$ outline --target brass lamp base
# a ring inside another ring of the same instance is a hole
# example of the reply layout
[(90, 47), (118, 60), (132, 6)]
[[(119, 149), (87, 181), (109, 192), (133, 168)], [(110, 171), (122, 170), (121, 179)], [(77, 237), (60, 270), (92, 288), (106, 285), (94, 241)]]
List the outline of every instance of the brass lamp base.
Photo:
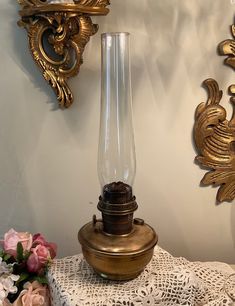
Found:
[(98, 219), (98, 223), (94, 218), (94, 221), (87, 224), (82, 227), (78, 234), (78, 239), (82, 246), (83, 255), (86, 260), (101, 277), (113, 280), (129, 280), (138, 276), (149, 262), (153, 255), (153, 251), (158, 239), (154, 230), (140, 219), (135, 219), (131, 233), (124, 235), (112, 235), (104, 233), (102, 224)]
[(103, 197), (100, 197), (100, 201), (97, 208), (102, 211), (102, 220), (97, 220), (94, 215), (93, 222), (88, 223), (81, 228), (78, 234), (78, 239), (82, 247), (83, 255), (86, 260), (101, 277), (112, 280), (129, 280), (138, 276), (149, 262), (153, 255), (154, 246), (157, 245), (158, 237), (153, 228), (148, 225), (141, 219), (137, 218), (133, 220), (133, 213), (137, 208), (137, 204), (132, 194), (132, 190), (130, 186), (120, 182), (107, 185), (104, 188)]

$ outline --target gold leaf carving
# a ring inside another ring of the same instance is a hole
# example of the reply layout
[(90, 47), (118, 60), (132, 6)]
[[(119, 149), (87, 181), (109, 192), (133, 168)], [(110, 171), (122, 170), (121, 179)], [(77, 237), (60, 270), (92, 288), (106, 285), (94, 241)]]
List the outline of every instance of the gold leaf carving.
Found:
[(48, 1), (46, 0), (18, 0), (18, 3), (23, 6), (25, 7), (30, 6), (28, 7), (32, 6), (36, 6), (45, 4)]
[(78, 0), (73, 1), (78, 4), (80, 4), (86, 6), (101, 7), (105, 7), (110, 4), (110, 1), (108, 0), (80, 0), (80, 1)]
[[(225, 55), (229, 56), (225, 59), (225, 63), (234, 69), (235, 69), (235, 40), (233, 39), (228, 39), (226, 40), (225, 40), (219, 44), (219, 52), (221, 55)], [(235, 25), (232, 25), (231, 27), (231, 31), (234, 38), (235, 38)]]
[(213, 184), (216, 186), (220, 186), (217, 196), (217, 201), (230, 201), (234, 199), (235, 195), (235, 136), (233, 124), (233, 117), (229, 122), (226, 118), (226, 110), (219, 104), (222, 97), (222, 93), (216, 81), (212, 79), (208, 79), (203, 82), (208, 91), (208, 98), (206, 103), (202, 103), (197, 107), (195, 116), (194, 135), (195, 143), (199, 154), (196, 158), (196, 161), (203, 167), (211, 170), (210, 172), (206, 173), (201, 183), (205, 185), (209, 185)]
[[(74, 4), (48, 4), (46, 0), (18, 0), (18, 2), (23, 8), (20, 14), (23, 18), (17, 23), (28, 31), (29, 47), (34, 60), (42, 72), (44, 78), (51, 86), (56, 93), (60, 108), (67, 108), (73, 103), (73, 95), (67, 83), (68, 79), (78, 74), (80, 67), (83, 62), (83, 54), (85, 47), (91, 36), (95, 34), (98, 29), (98, 25), (92, 23), (90, 14), (100, 15), (107, 14), (109, 10), (104, 7), (110, 2), (107, 0), (81, 0)], [(83, 8), (89, 5), (89, 7)]]
[[(226, 201), (232, 201), (235, 197), (235, 114), (234, 110), (231, 120), (227, 120), (226, 110), (219, 104), (222, 97), (222, 92), (214, 79), (206, 79), (203, 83), (208, 92), (208, 98), (206, 103), (202, 103), (197, 107), (195, 115), (194, 134), (195, 143), (198, 153), (196, 160), (202, 167), (211, 170), (205, 174), (201, 182), (204, 185), (209, 185), (220, 186), (217, 195), (217, 199), (219, 202)], [(220, 55), (226, 56), (224, 63), (234, 69), (235, 69), (235, 25), (231, 25), (231, 31), (233, 38), (222, 41), (219, 45), (218, 48)], [(228, 89), (230, 96), (230, 101), (233, 107), (235, 106), (235, 84), (232, 84)]]

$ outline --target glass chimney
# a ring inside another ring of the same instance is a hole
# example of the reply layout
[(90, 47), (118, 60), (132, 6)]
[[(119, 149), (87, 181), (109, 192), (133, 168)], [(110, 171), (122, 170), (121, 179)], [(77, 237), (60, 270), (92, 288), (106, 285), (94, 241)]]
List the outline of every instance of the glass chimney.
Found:
[(101, 80), (101, 102), (100, 125), (99, 145), (98, 156), (98, 173), (99, 179), (102, 189), (109, 184), (114, 183), (113, 187), (120, 194), (122, 188), (120, 183), (124, 183), (127, 194), (131, 197), (132, 187), (134, 181), (136, 169), (136, 164), (134, 138), (132, 119), (132, 104), (131, 81), (130, 69), (129, 46), (129, 33), (105, 33), (101, 35), (102, 45), (102, 57)]

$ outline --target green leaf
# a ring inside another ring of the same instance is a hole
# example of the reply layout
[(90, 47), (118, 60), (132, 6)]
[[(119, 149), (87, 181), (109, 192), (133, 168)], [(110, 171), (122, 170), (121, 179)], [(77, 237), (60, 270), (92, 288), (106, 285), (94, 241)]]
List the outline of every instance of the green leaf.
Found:
[(23, 281), (24, 281), (29, 278), (30, 275), (27, 273), (21, 273), (20, 276), (19, 280), (15, 283), (18, 284)]
[(23, 258), (26, 262), (27, 260), (28, 259), (30, 255), (30, 251), (25, 250)]
[(4, 261), (8, 261), (11, 257), (13, 255), (8, 254), (4, 254), (3, 259)]
[(18, 242), (17, 245), (17, 261), (20, 262), (23, 260), (23, 247), (21, 242)]
[(48, 280), (46, 276), (36, 276), (34, 277), (33, 278), (33, 279), (38, 281), (39, 283), (44, 284), (48, 284)]

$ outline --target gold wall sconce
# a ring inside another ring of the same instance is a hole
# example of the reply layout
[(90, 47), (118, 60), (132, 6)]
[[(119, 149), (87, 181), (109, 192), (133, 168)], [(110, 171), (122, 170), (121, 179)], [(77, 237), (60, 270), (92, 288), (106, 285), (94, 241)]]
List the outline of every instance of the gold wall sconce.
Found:
[[(204, 81), (203, 84), (206, 88), (208, 92), (208, 98), (206, 103), (199, 104), (196, 110), (194, 129), (194, 138), (198, 154), (195, 159), (203, 168), (211, 170), (206, 173), (201, 181), (202, 185), (209, 185), (220, 186), (217, 195), (217, 202), (228, 201), (232, 201), (235, 197), (235, 113), (234, 111), (231, 120), (226, 120), (227, 116), (225, 108), (220, 105), (220, 103), (223, 93), (218, 84), (215, 80), (210, 78)], [(225, 60), (225, 64), (235, 69), (235, 25), (232, 25), (231, 29), (232, 31), (233, 39), (228, 39), (220, 43), (218, 47), (219, 54), (227, 57)], [(233, 107), (235, 106), (235, 83), (228, 88), (228, 92), (230, 96), (230, 101)]]
[(73, 102), (73, 95), (67, 83), (68, 79), (78, 74), (81, 65), (83, 61), (83, 54), (85, 47), (91, 36), (95, 34), (98, 30), (98, 25), (92, 23), (91, 16), (107, 15), (110, 10), (106, 7), (110, 4), (109, 0), (66, 0), (17, 0), (22, 7), (19, 12), (21, 19), (17, 24), (28, 31), (29, 47), (34, 60), (41, 70), (44, 78), (50, 84), (57, 96), (58, 102), (61, 108), (69, 108)]

